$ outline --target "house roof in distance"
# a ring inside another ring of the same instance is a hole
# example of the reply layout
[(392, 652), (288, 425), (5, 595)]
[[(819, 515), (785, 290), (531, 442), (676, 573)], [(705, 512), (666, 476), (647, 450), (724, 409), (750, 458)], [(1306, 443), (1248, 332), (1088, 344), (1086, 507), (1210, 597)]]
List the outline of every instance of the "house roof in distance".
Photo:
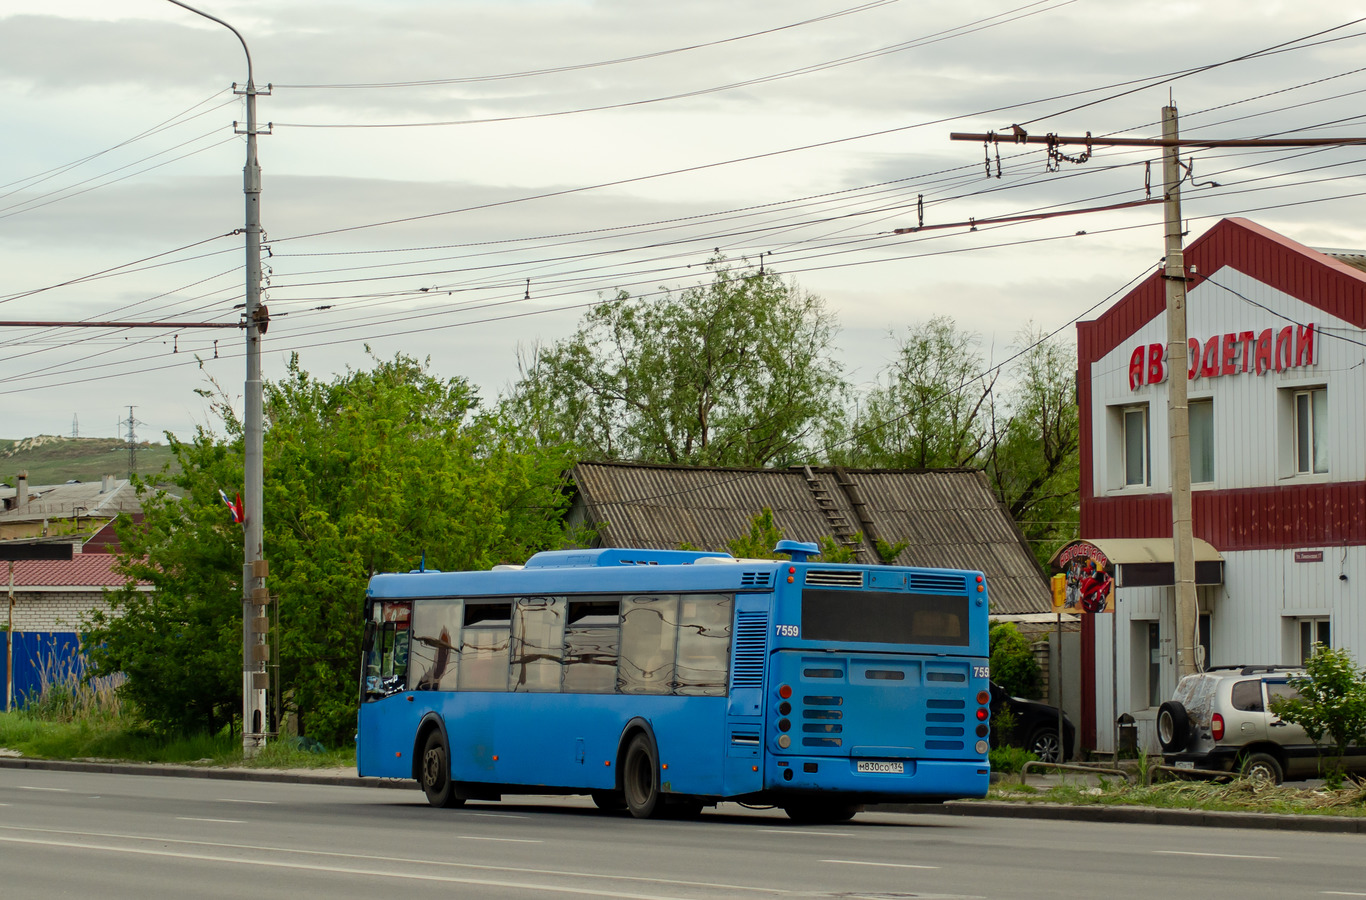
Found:
[(600, 546), (671, 549), (684, 546), (723, 551), (729, 542), (748, 533), (753, 516), (768, 507), (786, 538), (805, 541), (862, 531), (859, 560), (879, 563), (874, 541), (879, 538), (892, 545), (907, 541), (894, 564), (982, 570), (987, 576), (993, 611), (1003, 613), (1048, 612), (1052, 607), (1047, 582), (1017, 527), (995, 497), (984, 474), (975, 469), (887, 470), (811, 467), (780, 469), (744, 469), (613, 462), (582, 462), (574, 467), (573, 477), (579, 491), (576, 506), (586, 522), (596, 527)]
[[(118, 588), (125, 584), (125, 578), (113, 569), (118, 561), (117, 557), (104, 553), (82, 554), (77, 552), (71, 560), (20, 560), (14, 562), (14, 585), (16, 592), (40, 588), (54, 589), (59, 588), (81, 589), (88, 588)], [(6, 568), (4, 578), (8, 581), (8, 573)]]

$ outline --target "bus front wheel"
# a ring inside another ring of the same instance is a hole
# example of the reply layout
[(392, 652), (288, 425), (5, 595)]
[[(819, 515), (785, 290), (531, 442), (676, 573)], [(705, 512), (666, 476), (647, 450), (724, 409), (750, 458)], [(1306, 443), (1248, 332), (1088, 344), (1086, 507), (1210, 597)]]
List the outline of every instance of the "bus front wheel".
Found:
[(434, 807), (443, 808), (463, 806), (465, 800), (456, 796), (455, 787), (451, 777), (450, 756), (444, 739), (439, 731), (434, 730), (427, 737), (422, 755), (420, 771), (421, 784), (429, 804)]
[(652, 741), (645, 734), (637, 734), (632, 739), (625, 754), (622, 772), (623, 794), (627, 809), (635, 818), (652, 818), (662, 815), (664, 807), (661, 795), (657, 754)]

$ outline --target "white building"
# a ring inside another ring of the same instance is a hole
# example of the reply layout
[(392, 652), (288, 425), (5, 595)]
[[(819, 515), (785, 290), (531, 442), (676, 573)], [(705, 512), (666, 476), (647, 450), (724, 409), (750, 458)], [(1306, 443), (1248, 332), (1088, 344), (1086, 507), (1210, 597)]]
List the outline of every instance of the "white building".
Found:
[(1171, 374), (1166, 363), (1166, 290), (1160, 269), (1097, 320), (1078, 324), (1078, 398), (1081, 423), (1081, 538), (1110, 553), (1116, 613), (1088, 616), (1083, 628), (1082, 744), (1100, 750), (1113, 749), (1116, 714), (1128, 712), (1138, 721), (1139, 746), (1157, 750), (1152, 725), (1159, 703), (1171, 695), (1176, 683), (1174, 595), (1170, 562), (1171, 510), (1167, 378), (1188, 377), (1194, 534), (1202, 541), (1197, 589), (1206, 665), (1299, 663), (1316, 640), (1347, 649), (1366, 662), (1366, 279), (1366, 256), (1307, 248), (1244, 219), (1225, 219), (1187, 247), (1189, 372)]

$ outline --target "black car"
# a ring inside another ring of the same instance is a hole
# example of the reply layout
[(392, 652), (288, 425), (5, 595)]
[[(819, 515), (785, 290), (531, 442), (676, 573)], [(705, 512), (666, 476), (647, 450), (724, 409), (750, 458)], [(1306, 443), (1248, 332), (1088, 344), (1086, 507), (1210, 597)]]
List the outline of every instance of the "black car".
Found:
[[(1022, 747), (1046, 762), (1065, 762), (1074, 756), (1075, 727), (1064, 713), (1062, 723), (1064, 740), (1058, 741), (1058, 709), (1042, 702), (1011, 696), (999, 685), (993, 682), (990, 685), (991, 698), (990, 709), (994, 732), (1002, 709), (1008, 709), (1014, 725), (1006, 732), (993, 734), (993, 744), (1000, 746), (1008, 745)], [(1060, 745), (1063, 752), (1059, 760)]]

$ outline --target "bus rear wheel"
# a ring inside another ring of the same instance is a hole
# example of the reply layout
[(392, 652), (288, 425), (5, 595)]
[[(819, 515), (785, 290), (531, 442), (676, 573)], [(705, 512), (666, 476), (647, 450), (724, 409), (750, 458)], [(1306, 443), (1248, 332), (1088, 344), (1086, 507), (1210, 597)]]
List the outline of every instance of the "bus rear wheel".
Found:
[(627, 810), (636, 818), (654, 818), (663, 814), (665, 806), (661, 796), (657, 754), (652, 741), (645, 734), (637, 734), (632, 739), (625, 754), (622, 775), (623, 794)]
[(420, 766), (420, 779), (423, 790), (430, 805), (439, 808), (464, 806), (465, 800), (456, 796), (455, 786), (451, 776), (450, 758), (444, 737), (439, 731), (434, 730), (428, 736), (425, 743)]
[(794, 822), (804, 824), (814, 824), (844, 822), (853, 818), (862, 808), (858, 805), (827, 801), (804, 801), (783, 806), (784, 811)]

